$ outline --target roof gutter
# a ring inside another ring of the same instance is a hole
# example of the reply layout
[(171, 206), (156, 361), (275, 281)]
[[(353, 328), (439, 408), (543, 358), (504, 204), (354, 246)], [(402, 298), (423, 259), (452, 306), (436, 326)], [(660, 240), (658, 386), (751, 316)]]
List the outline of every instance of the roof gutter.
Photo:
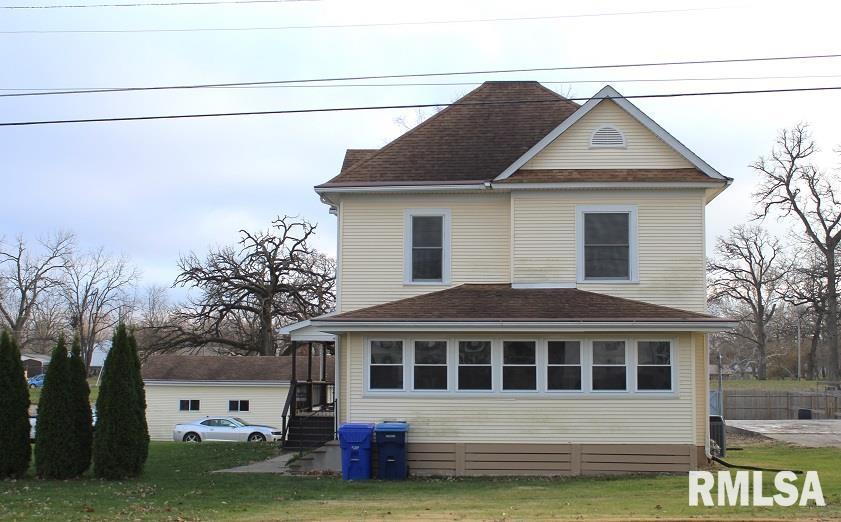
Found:
[(368, 331), (441, 331), (524, 332), (552, 331), (557, 332), (605, 331), (617, 331), (639, 330), (664, 332), (692, 331), (713, 333), (733, 329), (739, 321), (721, 319), (719, 320), (691, 320), (669, 321), (645, 320), (604, 321), (467, 321), (347, 321), (313, 320), (312, 324), (321, 331), (333, 333)]

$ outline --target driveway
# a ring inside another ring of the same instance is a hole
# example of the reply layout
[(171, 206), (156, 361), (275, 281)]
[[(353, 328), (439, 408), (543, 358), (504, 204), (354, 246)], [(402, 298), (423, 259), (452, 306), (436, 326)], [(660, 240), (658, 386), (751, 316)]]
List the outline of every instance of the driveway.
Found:
[(760, 434), (776, 440), (808, 447), (841, 447), (841, 420), (726, 420), (727, 426)]

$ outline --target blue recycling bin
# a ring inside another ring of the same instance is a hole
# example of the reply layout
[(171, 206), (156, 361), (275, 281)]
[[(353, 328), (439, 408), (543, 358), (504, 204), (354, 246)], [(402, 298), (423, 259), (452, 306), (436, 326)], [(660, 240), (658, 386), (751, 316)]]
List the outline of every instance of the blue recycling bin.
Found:
[(378, 478), (384, 480), (405, 480), (408, 473), (407, 463), (406, 436), (409, 426), (407, 422), (383, 422), (377, 424), (374, 431), (378, 450)]
[(339, 428), (339, 439), (342, 452), (342, 480), (367, 480), (371, 478), (371, 452), (374, 424), (362, 423), (346, 423)]

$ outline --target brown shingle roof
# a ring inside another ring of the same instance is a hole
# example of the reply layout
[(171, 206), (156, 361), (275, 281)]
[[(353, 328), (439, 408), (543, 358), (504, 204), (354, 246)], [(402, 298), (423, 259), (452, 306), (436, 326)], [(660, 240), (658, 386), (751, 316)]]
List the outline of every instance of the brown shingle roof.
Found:
[[(476, 183), (493, 179), (577, 109), (578, 105), (535, 82), (486, 82), (448, 107), (390, 143), (365, 160), (354, 163), (321, 187), (420, 183)], [(524, 100), (537, 101), (537, 103), (509, 103)], [(486, 105), (466, 105), (478, 103)]]
[[(201, 381), (290, 381), (292, 376), (292, 357), (221, 356), (171, 355), (150, 356), (142, 365), (142, 376), (144, 380)], [(307, 357), (297, 357), (297, 377), (299, 381), (307, 378)], [(327, 380), (332, 381), (334, 376), (333, 357), (328, 355), (326, 363)], [(313, 356), (313, 380), (319, 379), (321, 357)]]
[(678, 169), (539, 169), (521, 169), (517, 171), (510, 177), (497, 183), (554, 183), (577, 182), (707, 182), (718, 181), (725, 184), (725, 180), (715, 180), (695, 168), (682, 168)]
[(347, 149), (345, 155), (341, 169), (341, 171), (344, 171), (360, 161), (369, 158), (376, 153), (380, 149)]
[(331, 322), (397, 321), (431, 322), (446, 321), (494, 322), (499, 321), (641, 321), (645, 320), (662, 321), (719, 321), (723, 319), (708, 315), (576, 289), (559, 288), (545, 289), (527, 289), (513, 288), (508, 284), (464, 284), (456, 287), (331, 316), (323, 320)]

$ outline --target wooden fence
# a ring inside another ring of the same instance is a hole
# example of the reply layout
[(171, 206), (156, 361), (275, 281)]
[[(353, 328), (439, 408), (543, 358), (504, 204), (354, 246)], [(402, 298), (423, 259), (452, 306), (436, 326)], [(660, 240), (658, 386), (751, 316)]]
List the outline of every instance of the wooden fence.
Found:
[(758, 391), (752, 390), (724, 390), (723, 395), (724, 417), (729, 420), (764, 420), (797, 419), (799, 409), (810, 409), (813, 419), (841, 419), (841, 391), (813, 392)]

